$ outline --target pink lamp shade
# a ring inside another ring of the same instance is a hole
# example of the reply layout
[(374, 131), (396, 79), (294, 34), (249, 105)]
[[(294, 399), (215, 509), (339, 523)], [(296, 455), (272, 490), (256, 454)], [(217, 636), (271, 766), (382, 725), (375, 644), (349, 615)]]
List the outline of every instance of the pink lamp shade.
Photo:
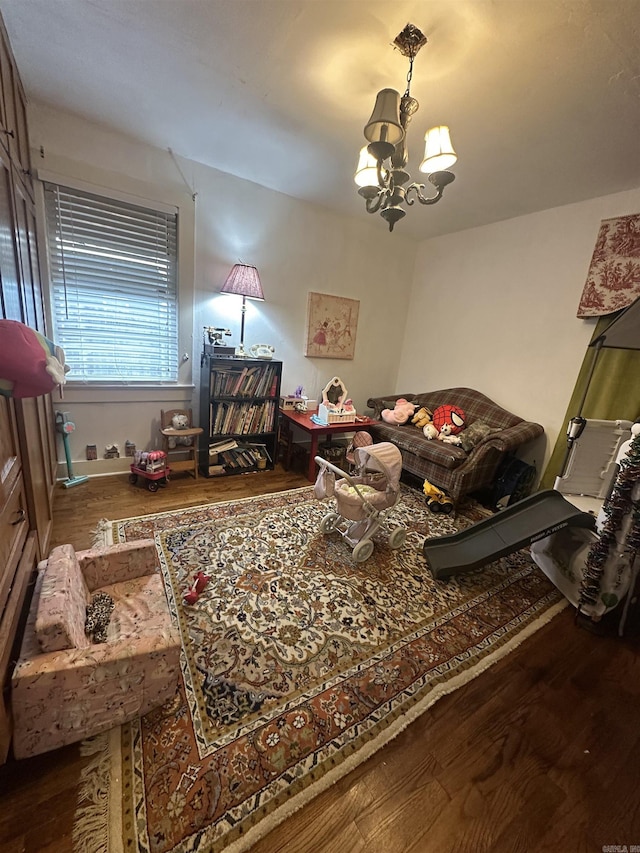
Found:
[(233, 266), (220, 292), (242, 296), (240, 345), (236, 352), (236, 357), (247, 357), (244, 347), (244, 335), (246, 304), (246, 298), (264, 301), (264, 295), (256, 266), (238, 263)]
[(265, 301), (261, 283), (258, 272), (256, 267), (252, 265), (240, 264), (234, 265), (229, 273), (223, 286), (220, 292), (223, 293), (234, 294), (253, 299)]

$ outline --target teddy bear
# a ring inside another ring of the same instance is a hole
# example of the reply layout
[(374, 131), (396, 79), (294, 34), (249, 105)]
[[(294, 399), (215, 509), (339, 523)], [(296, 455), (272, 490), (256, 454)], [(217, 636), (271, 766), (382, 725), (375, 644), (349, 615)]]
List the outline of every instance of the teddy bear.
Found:
[[(193, 443), (193, 436), (168, 436), (168, 445), (169, 449), (175, 449), (176, 445), (191, 446)], [(173, 429), (177, 430), (188, 429), (189, 427), (187, 414), (177, 413), (172, 416), (171, 425)]]
[(415, 404), (411, 403), (404, 398), (400, 398), (395, 401), (394, 409), (383, 409), (381, 413), (381, 418), (387, 423), (395, 425), (401, 425), (406, 423), (414, 415), (416, 408)]
[(412, 419), (412, 423), (416, 425), (419, 429), (423, 429), (426, 425), (432, 423), (432, 412), (427, 408), (423, 406), (416, 411)]
[(432, 440), (438, 438), (439, 432), (432, 423), (427, 423), (423, 428), (423, 434), (428, 440)]

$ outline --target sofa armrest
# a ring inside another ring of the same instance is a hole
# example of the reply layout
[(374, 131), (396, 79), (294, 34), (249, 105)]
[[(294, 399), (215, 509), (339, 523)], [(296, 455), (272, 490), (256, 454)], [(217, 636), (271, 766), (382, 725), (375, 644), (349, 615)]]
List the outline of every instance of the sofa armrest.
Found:
[(158, 564), (157, 553), (154, 540), (146, 539), (116, 545), (90, 549), (76, 552), (76, 556), (85, 579), (89, 591), (93, 592), (101, 587), (152, 574), (157, 571)]
[(544, 433), (544, 428), (539, 424), (531, 422), (524, 421), (491, 434), (476, 448), (476, 450), (488, 446), (498, 447), (502, 451), (514, 451), (522, 445), (540, 436)]
[(403, 398), (411, 402), (416, 395), (411, 393), (407, 393), (405, 394), (395, 394), (385, 395), (380, 397), (370, 398), (367, 401), (367, 408), (374, 410), (374, 417), (380, 419), (382, 410), (388, 407), (389, 402), (395, 403), (398, 399)]

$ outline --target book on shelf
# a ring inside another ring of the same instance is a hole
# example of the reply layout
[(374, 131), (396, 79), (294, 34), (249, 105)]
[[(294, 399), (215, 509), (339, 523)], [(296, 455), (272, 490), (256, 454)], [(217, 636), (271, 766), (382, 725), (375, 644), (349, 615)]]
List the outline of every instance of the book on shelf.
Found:
[(272, 458), (265, 443), (253, 442), (249, 442), (242, 447), (253, 450), (255, 448), (253, 452), (259, 455), (264, 454), (267, 458), (269, 462), (273, 462)]
[(240, 391), (243, 382), (248, 372), (248, 367), (245, 366), (240, 373), (236, 376), (236, 380), (234, 384), (233, 389), (231, 393), (232, 396), (236, 396)]
[(226, 472), (225, 466), (221, 464), (208, 465), (208, 472), (209, 476), (217, 476), (224, 475)]
[(236, 439), (227, 439), (215, 442), (209, 443), (209, 456), (214, 455), (223, 451), (232, 449), (237, 448), (238, 445)]

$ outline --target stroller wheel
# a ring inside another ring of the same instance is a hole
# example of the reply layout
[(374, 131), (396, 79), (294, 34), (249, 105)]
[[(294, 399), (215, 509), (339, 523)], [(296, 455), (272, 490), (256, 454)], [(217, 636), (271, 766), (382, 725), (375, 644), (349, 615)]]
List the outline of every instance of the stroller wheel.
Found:
[(336, 524), (339, 518), (338, 514), (334, 513), (328, 513), (322, 520), (320, 526), (320, 531), (323, 533), (329, 533), (336, 529), (337, 524)]
[(388, 540), (390, 549), (397, 549), (403, 546), (405, 542), (406, 538), (406, 531), (403, 527), (398, 527), (393, 530), (390, 535)]
[(375, 546), (371, 540), (363, 540), (354, 547), (352, 554), (354, 560), (359, 563), (367, 560), (372, 554)]

